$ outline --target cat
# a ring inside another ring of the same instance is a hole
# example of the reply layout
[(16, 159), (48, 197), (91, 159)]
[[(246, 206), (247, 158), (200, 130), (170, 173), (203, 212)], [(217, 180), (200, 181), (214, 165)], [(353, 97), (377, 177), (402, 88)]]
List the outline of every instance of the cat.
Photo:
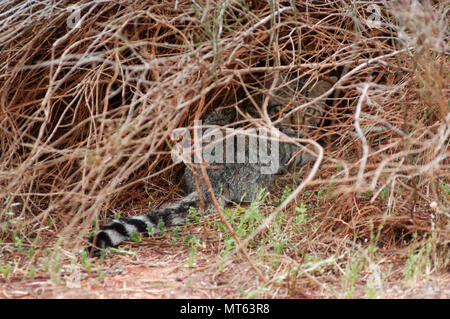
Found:
[[(180, 200), (163, 209), (152, 210), (143, 215), (117, 219), (102, 227), (91, 239), (91, 245), (88, 250), (94, 255), (99, 255), (100, 250), (118, 245), (123, 241), (140, 233), (157, 233), (166, 228), (184, 225), (189, 218), (191, 211), (200, 209), (200, 200), (204, 202), (205, 215), (215, 211), (209, 188), (201, 177), (202, 173), (195, 159), (199, 152), (201, 158), (205, 157), (206, 170), (214, 196), (220, 197), (223, 203), (236, 202), (234, 203), (251, 202), (261, 190), (269, 190), (274, 175), (291, 167), (304, 165), (315, 158), (306, 152), (301, 152), (303, 147), (292, 143), (279, 141), (263, 129), (242, 129), (250, 121), (243, 119), (243, 113), (253, 118), (256, 109), (261, 114), (260, 107), (268, 95), (267, 112), (272, 121), (279, 118), (296, 105), (295, 98), (292, 106), (292, 99), (301, 92), (302, 96), (315, 98), (328, 91), (332, 85), (331, 81), (319, 80), (315, 84), (305, 85), (306, 79), (295, 75), (285, 74), (280, 76), (273, 92), (268, 91), (255, 95), (252, 102), (248, 101), (239, 106), (240, 113), (235, 107), (223, 108), (210, 112), (198, 128), (198, 145), (202, 145), (197, 154), (188, 153), (188, 158), (184, 157), (186, 164), (184, 171), (184, 186), (187, 195)], [(294, 136), (298, 133), (312, 127), (317, 127), (320, 123), (325, 104), (322, 102), (296, 112), (279, 122), (277, 129), (288, 136)]]

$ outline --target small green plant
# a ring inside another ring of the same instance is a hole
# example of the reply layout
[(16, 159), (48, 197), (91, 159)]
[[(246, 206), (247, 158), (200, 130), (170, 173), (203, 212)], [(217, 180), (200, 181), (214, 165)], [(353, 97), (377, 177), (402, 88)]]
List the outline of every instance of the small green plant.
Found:
[(305, 230), (305, 227), (303, 226), (302, 225), (307, 222), (310, 218), (307, 213), (308, 210), (307, 209), (305, 204), (301, 202), (300, 206), (296, 207), (295, 210), (297, 214), (295, 217), (294, 222), (294, 228), (301, 232)]
[(274, 253), (278, 254), (282, 254), (284, 248), (286, 244), (286, 241), (284, 240), (282, 240), (278, 243), (274, 243)]
[(36, 274), (36, 270), (34, 265), (32, 264), (30, 267), (29, 274), (28, 272), (28, 277), (30, 280), (34, 280)]
[(16, 248), (18, 252), (22, 252), (27, 250), (22, 247), (22, 240), (13, 232), (12, 236), (13, 236), (14, 245)]
[(110, 247), (106, 249), (107, 251), (107, 252), (115, 254), (120, 254), (124, 255), (133, 256), (135, 255), (135, 252), (129, 251), (122, 249)]
[(316, 194), (317, 198), (320, 199), (324, 197), (327, 193), (328, 190), (326, 186), (324, 185), (322, 185), (319, 189)]
[(188, 225), (191, 223), (196, 223), (200, 222), (201, 218), (201, 216), (197, 209), (196, 208), (191, 206), (190, 208), (189, 206), (189, 213), (187, 218), (186, 219), (186, 225)]
[(378, 249), (378, 243), (381, 235), (381, 231), (382, 231), (384, 227), (384, 223), (388, 215), (387, 214), (387, 210), (384, 215), (383, 222), (378, 226), (376, 234), (374, 234), (374, 226), (372, 221), (369, 222), (370, 228), (370, 242), (368, 248), (367, 247), (368, 256), (372, 258), (375, 254)]
[(33, 248), (29, 248), (28, 251), (28, 258), (31, 259), (33, 257), (34, 253), (34, 249)]
[(446, 181), (441, 180), (440, 183), (443, 189), (447, 194), (448, 195), (450, 196), (450, 183), (444, 182)]
[(61, 283), (60, 276), (60, 272), (59, 274), (60, 268), (60, 259), (61, 255), (60, 251), (59, 240), (58, 243), (54, 246), (53, 253), (52, 267), (51, 271), (51, 275), (53, 279), (56, 283)]
[(368, 192), (361, 193), (361, 197), (367, 200), (368, 200), (373, 196), (373, 192), (371, 191), (366, 191)]
[(235, 231), (236, 231), (238, 235), (245, 237), (251, 234), (259, 224), (265, 218), (264, 214), (260, 211), (258, 202), (252, 202), (250, 206), (244, 213), (240, 218), (239, 223), (236, 227)]
[(95, 235), (98, 230), (98, 224), (97, 220), (94, 220), (93, 222), (92, 229), (89, 233), (88, 235), (90, 239), (91, 238)]
[(2, 274), (4, 279), (8, 279), (8, 278), (10, 274), (11, 268), (11, 264), (7, 263), (9, 264), (3, 265), (5, 264), (0, 264), (0, 271)]
[(101, 250), (100, 252), (99, 263), (102, 263), (104, 260), (106, 254), (105, 250)]
[(384, 203), (388, 197), (390, 190), (388, 186), (385, 186), (381, 194), (381, 197), (383, 201)]
[(85, 250), (84, 249), (81, 253), (81, 262), (87, 272), (90, 273), (92, 264), (89, 258), (88, 252)]
[(365, 258), (358, 252), (348, 260), (342, 280), (342, 288), (345, 293), (344, 297), (348, 299), (352, 298), (355, 288), (356, 283), (361, 271), (365, 264)]
[(408, 258), (406, 262), (405, 277), (405, 281), (409, 282), (421, 279), (423, 277), (427, 278), (432, 273), (433, 259), (433, 249), (432, 245), (431, 240), (424, 239), (420, 242), (417, 241), (417, 233), (413, 233), (413, 240), (414, 242), (408, 253)]
[(291, 194), (292, 190), (289, 186), (285, 186), (285, 189), (284, 187), (283, 192), (281, 198), (275, 202), (275, 206), (278, 206), (285, 201), (290, 194)]
[(48, 272), (50, 263), (50, 249), (48, 248), (47, 247), (44, 251), (44, 253), (46, 257), (44, 264), (44, 271), (47, 272)]
[(238, 289), (242, 298), (248, 299), (252, 299), (256, 298), (259, 292), (260, 292), (259, 289), (254, 289), (249, 291), (245, 291), (243, 287), (241, 286), (240, 285)]
[(106, 271), (102, 271), (100, 267), (97, 267), (97, 271), (98, 275), (96, 279), (96, 281), (100, 281), (99, 282), (103, 280), (104, 276), (106, 275)]
[(147, 232), (149, 236), (153, 236), (155, 234), (155, 230), (152, 224), (149, 224), (147, 227)]
[(171, 238), (172, 244), (176, 244), (177, 243), (179, 238), (180, 238), (180, 229), (177, 225), (172, 231), (171, 234)]
[(142, 241), (141, 238), (140, 234), (136, 231), (134, 230), (131, 237), (128, 237), (127, 240), (139, 243), (140, 242)]
[(197, 247), (200, 246), (200, 242), (198, 238), (194, 236), (190, 235), (186, 235), (188, 236), (184, 236), (183, 240), (186, 245), (191, 248), (188, 260), (187, 259), (186, 263), (188, 267), (193, 267), (195, 266), (195, 262), (194, 258), (197, 251)]
[(158, 228), (162, 235), (165, 235), (166, 234), (164, 222), (162, 221), (160, 221), (158, 225)]

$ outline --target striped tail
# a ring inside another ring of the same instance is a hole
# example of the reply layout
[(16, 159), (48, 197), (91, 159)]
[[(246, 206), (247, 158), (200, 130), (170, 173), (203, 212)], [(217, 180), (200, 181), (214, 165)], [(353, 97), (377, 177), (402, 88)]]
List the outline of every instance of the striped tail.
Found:
[(91, 256), (100, 256), (100, 250), (116, 246), (128, 238), (132, 238), (137, 234), (147, 234), (150, 228), (155, 233), (160, 233), (162, 228), (166, 228), (184, 225), (188, 216), (190, 207), (199, 208), (199, 197), (197, 192), (192, 192), (173, 205), (167, 208), (159, 210), (154, 210), (144, 215), (136, 216), (128, 218), (122, 218), (112, 221), (107, 225), (103, 227), (93, 236), (90, 239), (91, 244), (88, 251)]

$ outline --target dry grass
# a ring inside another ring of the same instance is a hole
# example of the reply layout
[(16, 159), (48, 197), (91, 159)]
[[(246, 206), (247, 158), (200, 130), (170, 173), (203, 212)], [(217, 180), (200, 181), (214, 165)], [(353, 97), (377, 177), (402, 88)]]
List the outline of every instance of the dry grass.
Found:
[[(223, 237), (216, 228), (202, 252), (218, 254), (216, 267), (225, 260), (238, 266), (228, 276), (228, 282), (264, 297), (299, 296), (331, 296), (326, 287), (342, 285), (342, 291), (348, 292), (347, 269), (360, 257), (365, 261), (358, 280), (366, 282), (390, 264), (404, 272), (410, 257), (425, 247), (431, 260), (429, 274), (448, 269), (450, 186), (449, 137), (450, 133), (449, 86), (448, 2), (380, 1), (376, 3), (347, 1), (314, 2), (296, 1), (164, 1), (72, 1), (80, 11), (80, 25), (72, 27), (78, 13), (65, 2), (7, 0), (0, 3), (0, 204), (2, 272), (6, 273), (6, 265), (13, 265), (7, 280), (26, 278), (32, 269), (41, 276), (62, 272), (56, 265), (69, 257), (80, 264), (79, 250), (85, 246), (94, 221), (111, 217), (116, 209), (141, 211), (147, 204), (154, 208), (176, 197), (181, 167), (172, 163), (170, 132), (177, 127), (187, 127), (211, 109), (235, 102), (235, 91), (245, 87), (252, 93), (265, 74), (290, 71), (310, 76), (311, 80), (333, 76), (338, 76), (322, 126), (307, 137), (321, 142), (324, 158), (302, 175), (314, 172), (300, 184), (298, 174), (280, 180), (279, 185), (292, 187), (291, 196), (274, 212), (266, 206), (267, 226), (276, 221), (292, 247), (278, 254), (278, 264), (268, 266), (267, 252), (261, 257), (255, 243), (265, 243), (269, 252), (274, 240), (263, 226), (241, 239), (248, 245), (253, 264), (274, 287), (258, 290), (258, 281), (242, 283), (249, 266), (238, 254), (221, 255)], [(303, 202), (311, 215), (298, 231), (297, 208)], [(272, 191), (273, 202), (281, 197), (281, 187)], [(44, 267), (50, 255), (56, 268)], [(377, 247), (377, 255), (367, 255), (367, 249)], [(224, 297), (240, 293), (224, 290)], [(218, 269), (210, 266), (207, 271), (214, 273)]]

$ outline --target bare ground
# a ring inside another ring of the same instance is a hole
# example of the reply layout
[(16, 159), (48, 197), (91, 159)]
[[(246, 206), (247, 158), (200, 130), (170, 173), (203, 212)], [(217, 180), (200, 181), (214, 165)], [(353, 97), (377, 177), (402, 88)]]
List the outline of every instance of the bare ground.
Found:
[[(66, 273), (65, 284), (57, 283), (48, 276), (39, 277), (32, 280), (1, 280), (0, 285), (0, 298), (72, 298), (76, 299), (129, 298), (187, 298), (191, 299), (228, 298), (250, 297), (242, 293), (252, 287), (263, 286), (256, 275), (244, 261), (234, 262), (233, 273), (229, 272), (219, 273), (214, 265), (218, 258), (211, 253), (197, 252), (194, 266), (188, 267), (189, 249), (148, 247), (145, 243), (138, 251), (135, 257), (129, 257), (118, 255), (109, 255), (102, 264), (102, 269), (108, 269), (100, 281), (97, 271), (87, 272), (78, 268), (68, 268), (61, 273)], [(403, 266), (399, 264), (398, 271), (391, 271), (392, 277), (385, 280), (376, 298), (415, 299), (435, 298), (444, 299), (450, 298), (450, 274), (441, 272), (419, 280), (407, 281), (398, 280)], [(337, 298), (345, 296), (341, 288), (340, 277), (333, 280), (329, 276), (319, 286), (314, 278), (307, 279), (297, 287), (296, 291), (291, 291), (286, 287), (276, 285), (259, 290), (253, 297), (290, 298)], [(357, 283), (351, 298), (368, 298), (367, 291), (364, 283)]]

